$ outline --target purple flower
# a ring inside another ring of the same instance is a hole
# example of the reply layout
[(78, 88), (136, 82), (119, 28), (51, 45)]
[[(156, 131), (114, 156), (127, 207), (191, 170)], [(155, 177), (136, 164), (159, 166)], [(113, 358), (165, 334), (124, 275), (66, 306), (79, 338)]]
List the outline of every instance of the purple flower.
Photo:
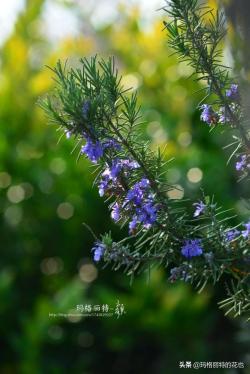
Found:
[(196, 207), (196, 209), (194, 213), (194, 217), (198, 217), (199, 215), (203, 213), (206, 208), (206, 204), (205, 204), (201, 201), (197, 203), (195, 203), (192, 205)]
[(145, 191), (150, 185), (149, 180), (145, 178), (143, 178), (138, 182), (128, 191), (127, 196), (127, 200), (134, 203), (136, 206), (140, 206), (142, 203), (144, 197)]
[(234, 237), (236, 237), (241, 233), (238, 230), (234, 229), (227, 231), (224, 233), (225, 239), (228, 242), (230, 242), (236, 238)]
[(205, 104), (201, 106), (202, 111), (201, 116), (201, 120), (205, 122), (210, 125), (215, 124), (218, 122), (218, 116), (214, 111), (210, 105), (206, 104)]
[(136, 209), (137, 217), (138, 221), (143, 224), (143, 225), (145, 228), (149, 228), (156, 222), (157, 218), (157, 209), (153, 202), (150, 202), (143, 204), (141, 208)]
[[(158, 207), (154, 200), (154, 196), (151, 190), (149, 179), (143, 178), (130, 188), (121, 204), (115, 203), (112, 208), (111, 217), (116, 221), (118, 221), (123, 213), (127, 216), (133, 217), (129, 224), (129, 230), (130, 234), (133, 234), (138, 224), (141, 224), (144, 228), (148, 229), (156, 222), (157, 218)], [(99, 192), (100, 196), (103, 196), (107, 190), (117, 189), (121, 188), (120, 184), (119, 175), (122, 171), (124, 176), (126, 176), (129, 170), (140, 167), (136, 161), (125, 159), (126, 160), (118, 159), (114, 159), (110, 167), (109, 165), (102, 174), (99, 184)]]
[(97, 162), (103, 155), (103, 148), (100, 142), (98, 141), (94, 142), (89, 138), (87, 138), (87, 140), (86, 144), (82, 147), (81, 152), (86, 154), (86, 155), (93, 163), (97, 163)]
[(136, 169), (140, 167), (140, 166), (136, 161), (132, 160), (132, 161), (128, 159), (124, 159), (120, 160), (122, 166), (125, 171), (130, 170)]
[(117, 179), (117, 175), (119, 174), (120, 170), (120, 169), (116, 164), (114, 161), (111, 168), (107, 167), (102, 174), (102, 178), (100, 179), (98, 187), (99, 189), (99, 194), (100, 196), (104, 196), (105, 192), (109, 189), (113, 187), (115, 187), (115, 183)]
[[(229, 123), (231, 122), (231, 119), (230, 114), (226, 108), (225, 107), (221, 107), (219, 113), (219, 118), (218, 122), (222, 124)], [(232, 108), (231, 108), (232, 110), (234, 109)]]
[(99, 191), (99, 194), (101, 197), (104, 196), (105, 193), (109, 187), (109, 178), (107, 176), (103, 176), (103, 178), (99, 183), (98, 187)]
[(153, 223), (156, 219), (156, 211), (157, 211), (156, 207), (152, 201), (151, 201), (147, 203), (143, 206), (143, 208), (147, 214), (153, 222), (150, 223)]
[(112, 162), (111, 166), (106, 168), (103, 174), (104, 175), (108, 175), (110, 179), (111, 180), (115, 181), (122, 170), (123, 170), (125, 173), (127, 169), (134, 169), (140, 166), (134, 161), (131, 161), (126, 159), (124, 160), (120, 159), (116, 159)]
[(112, 180), (116, 180), (117, 176), (118, 176), (122, 169), (122, 164), (121, 160), (120, 160), (117, 159), (113, 161), (110, 169), (109, 170), (110, 179)]
[(236, 84), (232, 84), (229, 90), (226, 90), (226, 97), (227, 97), (233, 101), (238, 101), (240, 98), (238, 87), (238, 85)]
[(120, 150), (121, 148), (120, 144), (118, 143), (117, 142), (115, 139), (110, 139), (108, 140), (103, 143), (103, 147), (104, 149), (109, 148), (113, 148), (117, 150)]
[(190, 240), (186, 240), (184, 245), (182, 246), (181, 251), (182, 255), (186, 257), (186, 258), (190, 258), (192, 257), (201, 255), (203, 253), (202, 246), (201, 247), (202, 242), (201, 239), (188, 239)]
[(139, 162), (127, 160), (123, 160), (123, 165), (126, 166), (128, 167), (126, 168), (133, 170), (131, 169), (136, 169), (140, 167), (141, 166), (137, 163)]
[(91, 101), (87, 100), (83, 103), (82, 111), (84, 119), (87, 119), (89, 113), (90, 107), (90, 102)]
[(135, 216), (134, 215), (131, 222), (130, 220), (129, 227), (129, 233), (132, 234), (133, 234), (135, 229), (136, 229), (137, 223), (137, 217)]
[(242, 231), (242, 235), (244, 238), (248, 238), (250, 235), (250, 221), (247, 223), (243, 225), (245, 226), (246, 230)]
[(237, 171), (241, 171), (245, 169), (250, 167), (250, 163), (249, 165), (248, 162), (247, 155), (243, 154), (243, 156), (242, 154), (236, 163), (236, 169)]
[(142, 178), (138, 185), (142, 188), (146, 188), (150, 186), (150, 183), (148, 179), (144, 178)]
[(67, 139), (69, 139), (71, 137), (72, 133), (70, 130), (65, 130), (65, 134)]
[(111, 214), (111, 217), (115, 220), (113, 221), (118, 221), (120, 218), (120, 207), (118, 203), (116, 202), (113, 206)]
[(94, 261), (99, 262), (102, 257), (106, 248), (106, 247), (103, 243), (99, 242), (96, 242), (93, 248), (92, 249), (93, 253), (94, 251)]
[(139, 167), (138, 163), (137, 162), (126, 159), (125, 160), (119, 159), (114, 159), (111, 165), (112, 166), (107, 166), (103, 173), (99, 182), (99, 192), (100, 196), (104, 196), (105, 192), (109, 189), (116, 188), (119, 184), (119, 182), (118, 178), (121, 172), (123, 172), (126, 177), (126, 175), (127, 171)]
[(140, 206), (142, 204), (143, 198), (143, 192), (140, 188), (140, 187), (137, 182), (128, 192), (126, 197), (128, 201), (134, 203), (136, 206)]
[(143, 178), (138, 182), (128, 191), (124, 205), (127, 211), (133, 210), (134, 212), (133, 220), (130, 223), (130, 234), (134, 230), (137, 224), (142, 224), (144, 228), (148, 229), (156, 222), (157, 218), (158, 207), (154, 201), (154, 196), (150, 190), (150, 183), (148, 179)]

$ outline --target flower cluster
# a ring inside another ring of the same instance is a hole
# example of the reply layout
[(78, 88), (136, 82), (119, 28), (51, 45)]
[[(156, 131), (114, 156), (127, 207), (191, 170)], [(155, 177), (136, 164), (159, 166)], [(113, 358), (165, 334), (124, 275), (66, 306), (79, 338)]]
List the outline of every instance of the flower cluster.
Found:
[[(228, 105), (221, 106), (216, 112), (211, 105), (205, 104), (201, 106), (202, 111), (201, 114), (201, 120), (206, 123), (210, 126), (220, 124), (229, 124), (233, 127), (236, 125), (233, 123), (232, 114), (238, 116), (240, 111), (240, 96), (239, 89), (237, 84), (232, 84), (230, 89), (226, 90), (225, 95), (226, 100)], [(250, 164), (249, 155), (245, 154), (241, 154), (238, 159), (235, 166), (237, 171), (245, 171), (250, 170)]]
[(105, 150), (107, 149), (111, 149), (115, 150), (120, 149), (120, 145), (118, 144), (116, 140), (112, 139), (107, 140), (101, 143), (99, 140), (93, 141), (90, 137), (86, 137), (86, 143), (81, 149), (81, 153), (84, 153), (89, 159), (91, 161), (96, 164), (103, 155)]
[(128, 211), (133, 212), (133, 217), (129, 224), (129, 229), (130, 233), (134, 233), (138, 225), (142, 224), (144, 228), (148, 229), (156, 222), (157, 218), (157, 212), (159, 208), (157, 204), (154, 201), (154, 194), (152, 193), (150, 183), (148, 179), (143, 178), (138, 182), (128, 191), (123, 207)]
[(229, 230), (224, 233), (225, 240), (226, 242), (230, 242), (234, 240), (236, 237), (240, 235), (240, 231), (236, 229), (231, 229), (233, 230)]
[(84, 153), (89, 159), (91, 161), (94, 163), (97, 163), (99, 159), (103, 156), (104, 149), (102, 145), (99, 141), (94, 142), (91, 138), (88, 137), (86, 140), (86, 144), (81, 148), (81, 153)]
[[(134, 234), (137, 228), (140, 223), (145, 229), (149, 229), (157, 220), (157, 213), (159, 209), (158, 205), (154, 202), (154, 195), (151, 191), (149, 180), (143, 177), (139, 182), (135, 183), (128, 191), (125, 196), (123, 200), (120, 197), (119, 203), (117, 202), (114, 203), (112, 208), (111, 217), (116, 221), (120, 220), (121, 214), (130, 219), (129, 226), (129, 233)], [(108, 173), (104, 173), (107, 177), (106, 181), (102, 180), (99, 186), (99, 190), (102, 194), (105, 187), (109, 186), (105, 183), (110, 183), (110, 176)], [(115, 179), (111, 179), (112, 181), (112, 187), (108, 188), (114, 188), (114, 181), (117, 182), (116, 176)]]
[[(139, 225), (148, 230), (156, 221), (159, 208), (155, 201), (155, 197), (152, 191), (148, 178), (142, 178), (129, 188), (129, 179), (132, 171), (140, 167), (137, 161), (129, 159), (123, 159), (116, 157), (111, 162), (106, 162), (106, 167), (99, 178), (98, 187), (100, 196), (115, 196), (118, 200), (112, 205), (111, 216), (115, 222), (119, 221), (123, 217), (129, 220), (129, 233), (134, 234)], [(85, 145), (81, 149), (81, 153), (86, 155), (92, 163), (96, 164), (100, 159), (104, 157), (104, 153), (106, 149), (111, 149), (114, 151), (122, 149), (115, 139), (107, 139), (100, 141), (94, 135), (94, 130), (91, 126), (89, 119), (89, 114), (91, 106), (89, 101), (85, 101), (82, 108), (83, 119), (86, 121), (89, 132), (83, 131), (82, 134), (86, 141)], [(96, 243), (93, 249), (95, 261), (99, 261), (102, 256), (104, 250), (100, 243)], [(69, 138), (72, 134), (71, 130), (66, 130), (66, 137)]]
[[(219, 109), (218, 116), (218, 123), (221, 124), (226, 124), (231, 122), (231, 116), (228, 108), (224, 106), (223, 106)], [(229, 107), (232, 113), (233, 111), (233, 114), (236, 110), (236, 106), (234, 104), (230, 104)]]
[(192, 205), (196, 207), (196, 209), (194, 213), (194, 217), (197, 217), (203, 213), (204, 213), (205, 209), (207, 208), (206, 204), (205, 204), (201, 201), (197, 203), (195, 203)]
[(248, 169), (250, 170), (250, 163), (249, 156), (245, 155), (247, 154), (242, 154), (244, 155), (239, 156), (238, 161), (236, 163), (236, 170), (239, 171), (244, 171)]
[(238, 88), (238, 85), (236, 84), (232, 84), (230, 88), (231, 89), (226, 90), (226, 97), (231, 100), (237, 102), (240, 100), (240, 96)]
[(105, 169), (101, 176), (99, 183), (99, 192), (100, 196), (104, 196), (106, 194), (115, 193), (116, 191), (120, 191), (124, 190), (121, 178), (127, 178), (131, 170), (139, 168), (139, 164), (135, 161), (132, 161), (128, 159), (121, 159), (115, 158), (112, 162), (110, 166), (107, 163)]
[(238, 108), (238, 105), (240, 100), (240, 96), (238, 88), (238, 85), (234, 84), (232, 84), (230, 88), (231, 89), (226, 90), (226, 97), (228, 101), (228, 107), (223, 106), (219, 108), (217, 112), (213, 109), (211, 105), (205, 104), (204, 103), (201, 107), (202, 111), (201, 116), (201, 120), (209, 125), (209, 126), (219, 124), (224, 124), (232, 122), (232, 121), (228, 108), (229, 108), (231, 112), (235, 113)]
[[(111, 216), (113, 220), (117, 222), (122, 218), (129, 220), (129, 233), (134, 234), (140, 225), (145, 229), (149, 229), (156, 221), (159, 208), (155, 201), (155, 196), (153, 192), (148, 179), (144, 177), (130, 187), (130, 182), (131, 172), (140, 167), (137, 161), (130, 159), (124, 159), (117, 157), (117, 152), (112, 153), (113, 160), (111, 161), (104, 157), (106, 148), (114, 151), (121, 150), (120, 144), (114, 139), (107, 138), (102, 133), (102, 141), (98, 139), (89, 117), (91, 106), (89, 101), (85, 101), (82, 108), (82, 115), (88, 130), (83, 130), (82, 135), (86, 142), (81, 149), (81, 153), (86, 155), (91, 162), (95, 164), (103, 158), (105, 161), (106, 166), (104, 170), (101, 174), (98, 182), (99, 196), (116, 196), (116, 202), (112, 204)], [(95, 261), (99, 261), (103, 255), (104, 247), (99, 241), (93, 248)], [(71, 130), (66, 130), (66, 137), (69, 138), (72, 134)]]
[(144, 228), (149, 229), (155, 221), (156, 223), (158, 207), (154, 200), (155, 197), (152, 191), (149, 180), (147, 178), (143, 178), (138, 182), (135, 183), (131, 188), (124, 186), (124, 180), (128, 182), (131, 171), (139, 168), (139, 164), (133, 160), (115, 158), (111, 164), (112, 165), (107, 165), (104, 171), (101, 175), (98, 186), (100, 196), (109, 195), (113, 194), (117, 197), (117, 201), (113, 205), (111, 215), (115, 222), (120, 220), (121, 216), (129, 218), (129, 233), (134, 233), (140, 223)]
[(212, 106), (207, 104), (203, 104), (201, 107), (202, 111), (201, 116), (201, 120), (207, 123), (209, 126), (217, 123), (219, 118), (218, 114), (213, 110)]
[[(149, 180), (144, 177), (130, 187), (129, 182), (132, 171), (141, 167), (136, 160), (118, 158), (115, 152), (111, 155), (115, 158), (111, 161), (106, 162), (106, 167), (99, 178), (98, 187), (100, 196), (115, 196), (117, 200), (112, 207), (111, 216), (114, 221), (119, 221), (121, 217), (125, 218), (129, 220), (129, 233), (134, 234), (139, 225), (148, 230), (156, 221), (159, 208), (155, 201), (155, 196), (152, 191)], [(82, 135), (86, 142), (81, 149), (81, 153), (86, 155), (92, 163), (96, 164), (104, 155), (106, 149), (111, 149), (114, 151), (121, 150), (120, 144), (114, 139), (107, 138), (102, 133), (102, 141), (98, 139), (89, 117), (91, 105), (87, 99), (83, 104), (82, 109), (82, 114), (87, 130), (82, 131)], [(103, 249), (98, 243), (93, 247), (95, 260), (98, 261), (102, 257)], [(66, 137), (69, 138), (72, 134), (71, 130), (66, 130)]]
[(245, 239), (246, 239), (250, 238), (250, 221), (244, 224), (243, 223), (244, 229), (245, 230), (232, 229), (225, 231), (224, 234), (225, 241), (229, 243), (237, 238), (241, 236)]

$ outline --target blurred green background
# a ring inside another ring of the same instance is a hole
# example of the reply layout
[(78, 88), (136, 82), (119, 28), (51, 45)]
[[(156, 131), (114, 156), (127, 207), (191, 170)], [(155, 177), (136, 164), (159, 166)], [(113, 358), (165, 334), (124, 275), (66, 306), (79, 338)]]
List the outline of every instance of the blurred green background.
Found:
[[(129, 1), (119, 4), (115, 1), (78, 1), (29, 0), (17, 2), (19, 11), (16, 18), (2, 6), (1, 17), (7, 27), (16, 24), (1, 40), (0, 99), (0, 214), (1, 260), (0, 283), (0, 373), (94, 373), (179, 373), (179, 361), (242, 361), (246, 364), (249, 359), (249, 335), (244, 321), (225, 318), (215, 304), (224, 296), (223, 285), (217, 285), (215, 289), (208, 286), (200, 296), (186, 284), (169, 284), (166, 270), (160, 268), (152, 271), (150, 283), (143, 273), (132, 282), (121, 271), (115, 272), (93, 263), (90, 251), (94, 239), (81, 223), (86, 222), (98, 236), (111, 228), (115, 238), (121, 238), (123, 234), (110, 220), (107, 208), (92, 185), (93, 179), (88, 161), (83, 158), (76, 162), (77, 152), (70, 153), (74, 147), (73, 141), (64, 138), (58, 143), (60, 136), (55, 127), (49, 126), (43, 113), (36, 104), (39, 97), (45, 95), (53, 86), (51, 72), (45, 65), (53, 66), (58, 59), (68, 59), (68, 64), (76, 66), (80, 57), (99, 53), (102, 57), (114, 55), (120, 72), (124, 75), (123, 84), (138, 90), (143, 115), (146, 121), (144, 136), (150, 140), (153, 148), (167, 146), (167, 157), (174, 159), (169, 166), (168, 180), (179, 188), (170, 192), (170, 197), (200, 199), (202, 188), (226, 208), (233, 207), (242, 217), (247, 212), (240, 198), (248, 190), (244, 184), (237, 184), (233, 165), (225, 166), (229, 152), (221, 149), (227, 142), (227, 134), (211, 133), (200, 121), (196, 106), (202, 98), (199, 84), (189, 79), (191, 70), (171, 55), (162, 23), (163, 11), (153, 11), (165, 3)], [(52, 318), (48, 314), (75, 312), (78, 304), (107, 304), (113, 308), (118, 300), (125, 305), (126, 314), (120, 317)], [(238, 373), (233, 370), (218, 370), (222, 372)]]

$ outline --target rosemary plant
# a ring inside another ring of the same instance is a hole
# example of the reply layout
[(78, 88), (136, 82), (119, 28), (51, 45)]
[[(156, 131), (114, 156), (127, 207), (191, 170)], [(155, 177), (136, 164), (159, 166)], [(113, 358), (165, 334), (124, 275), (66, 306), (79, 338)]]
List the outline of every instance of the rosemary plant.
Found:
[[(96, 238), (92, 251), (95, 262), (102, 261), (116, 270), (122, 268), (125, 273), (133, 277), (136, 273), (147, 270), (156, 265), (161, 265), (169, 269), (169, 280), (173, 282), (179, 280), (192, 283), (201, 291), (208, 282), (217, 283), (225, 274), (232, 279), (232, 286), (226, 288), (231, 295), (219, 305), (237, 315), (250, 313), (249, 269), (250, 253), (250, 222), (231, 227), (228, 212), (223, 211), (212, 198), (204, 195), (199, 202), (193, 202), (193, 216), (189, 214), (185, 203), (168, 198), (167, 192), (173, 188), (166, 180), (168, 164), (160, 150), (156, 155), (140, 137), (140, 128), (143, 124), (136, 95), (123, 89), (113, 58), (106, 60), (95, 57), (81, 59), (79, 68), (68, 68), (59, 61), (52, 69), (56, 83), (55, 92), (41, 102), (41, 106), (47, 113), (51, 121), (60, 127), (63, 136), (74, 138), (80, 156), (85, 155), (95, 167), (96, 178), (94, 183), (108, 204), (114, 221), (128, 229), (128, 236), (118, 242), (113, 241), (111, 234), (104, 234), (100, 239)], [(219, 12), (215, 16), (210, 10), (198, 5), (198, 1), (171, 0), (164, 9), (172, 19), (164, 24), (170, 36), (170, 43), (175, 52), (192, 66), (200, 79), (207, 81), (207, 96), (213, 93), (213, 102), (202, 106), (202, 119), (211, 126), (222, 125), (237, 131), (234, 140), (236, 147), (235, 152), (243, 166), (237, 168), (247, 175), (248, 169), (250, 140), (244, 123), (239, 91), (236, 83), (232, 84), (228, 69), (222, 66), (219, 60), (220, 53), (219, 44), (225, 34), (224, 17)], [(205, 20), (208, 13), (212, 16), (209, 21)]]
[(233, 142), (227, 146), (234, 146), (230, 159), (235, 155), (238, 159), (236, 163), (236, 169), (241, 172), (242, 177), (249, 175), (250, 169), (250, 143), (249, 118), (244, 116), (238, 84), (233, 83), (230, 74), (230, 69), (222, 64), (222, 51), (220, 45), (226, 34), (226, 19), (224, 13), (220, 11), (215, 12), (197, 0), (183, 1), (185, 0), (170, 0), (164, 8), (165, 11), (172, 20), (164, 23), (169, 35), (169, 44), (182, 61), (184, 61), (192, 67), (196, 76), (197, 80), (205, 81), (206, 85), (204, 88), (206, 94), (203, 101), (210, 97), (211, 102), (200, 106), (202, 110), (201, 119), (211, 127), (222, 126), (223, 130), (227, 129), (232, 131), (233, 138)]

